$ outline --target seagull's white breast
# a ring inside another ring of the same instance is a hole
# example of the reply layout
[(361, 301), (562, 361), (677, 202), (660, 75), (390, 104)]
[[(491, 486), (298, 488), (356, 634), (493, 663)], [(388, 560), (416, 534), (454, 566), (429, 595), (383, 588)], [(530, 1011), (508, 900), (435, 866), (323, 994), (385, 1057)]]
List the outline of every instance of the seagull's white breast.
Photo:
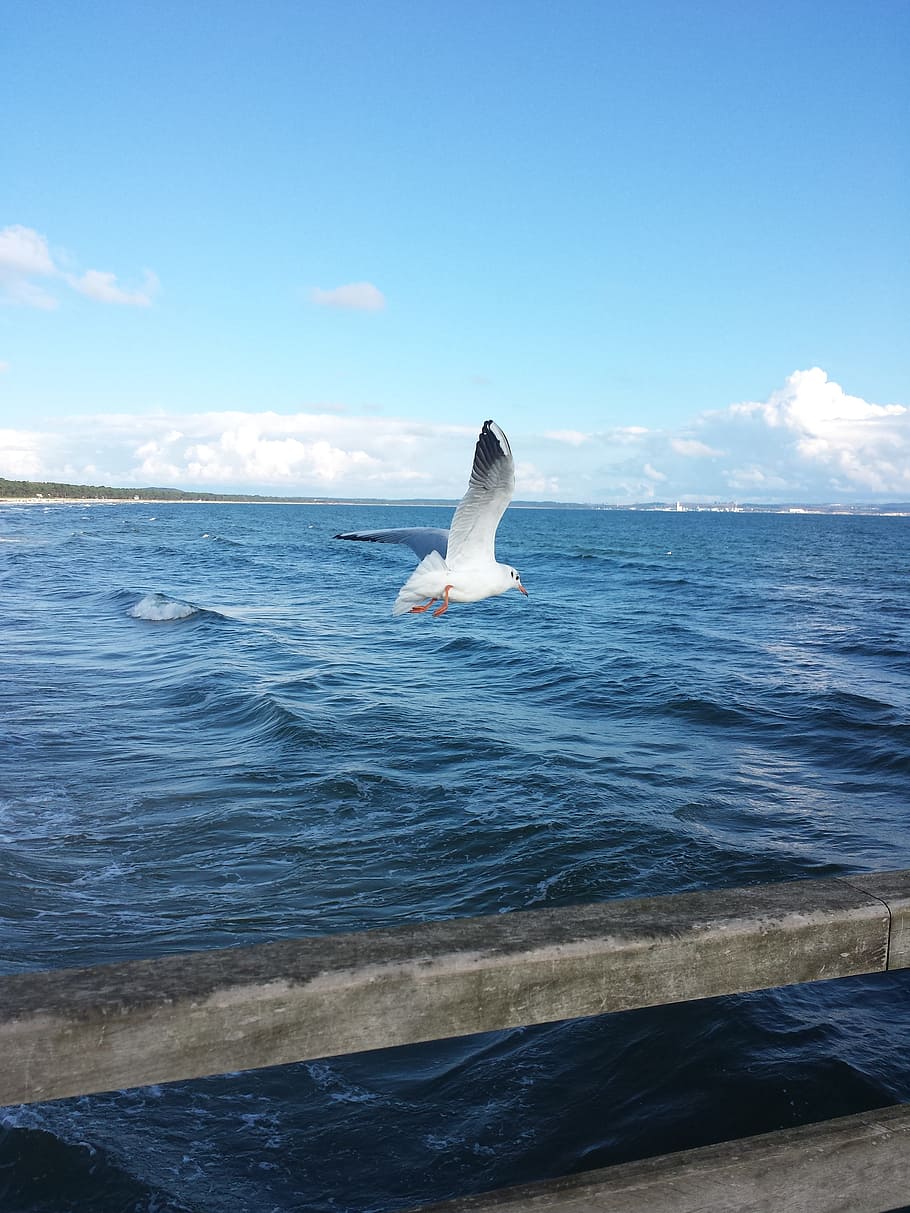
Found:
[(452, 586), (449, 596), (452, 602), (473, 602), (504, 593), (514, 585), (509, 566), (490, 561), (482, 564), (468, 565), (454, 569), (447, 569), (446, 573), (447, 579), (440, 588), (440, 594), (446, 583)]

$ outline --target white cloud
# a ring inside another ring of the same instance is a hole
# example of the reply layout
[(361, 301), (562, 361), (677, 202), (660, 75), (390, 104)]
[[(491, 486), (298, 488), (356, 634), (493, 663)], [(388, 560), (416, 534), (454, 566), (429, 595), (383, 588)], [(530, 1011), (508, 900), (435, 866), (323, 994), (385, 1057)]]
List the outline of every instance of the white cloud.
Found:
[(68, 273), (58, 264), (50, 250), (46, 237), (31, 228), (20, 225), (11, 225), (0, 231), (0, 299), (8, 303), (48, 310), (56, 309), (61, 301), (50, 287), (67, 285), (80, 294), (103, 303), (132, 306), (149, 306), (158, 287), (157, 277), (150, 271), (146, 271), (143, 287), (137, 290), (127, 290), (119, 285), (114, 273), (90, 269), (79, 275)]
[(369, 311), (382, 311), (386, 306), (386, 299), (382, 292), (370, 282), (356, 282), (329, 289), (313, 288), (310, 295), (311, 301), (320, 306), (342, 309)]
[(58, 307), (58, 300), (34, 279), (54, 278), (58, 272), (51, 256), (46, 238), (34, 230), (20, 225), (11, 225), (0, 231), (0, 296), (5, 302), (49, 310)]
[(560, 483), (558, 478), (541, 471), (533, 463), (517, 461), (515, 466), (516, 484), (516, 496), (522, 498), (553, 499), (559, 496), (560, 489)]
[(743, 403), (730, 406), (730, 413), (744, 415), (759, 414), (770, 427), (781, 426), (808, 433), (820, 432), (830, 425), (852, 421), (866, 421), (877, 418), (903, 415), (908, 411), (904, 406), (871, 404), (859, 397), (848, 395), (839, 384), (829, 380), (825, 371), (817, 367), (804, 371), (797, 371), (789, 376), (784, 387), (774, 392), (766, 403)]
[(0, 374), (7, 372), (10, 368), (10, 363), (6, 361), (0, 361)]
[(722, 456), (724, 452), (695, 439), (677, 438), (670, 438), (670, 444), (673, 450), (686, 457), (703, 457), (712, 456), (717, 457)]
[(223, 430), (215, 440), (187, 446), (184, 452), (187, 474), (191, 479), (203, 484), (245, 482), (283, 484), (306, 481), (325, 487), (355, 475), (381, 471), (380, 460), (360, 449), (346, 450), (322, 438), (309, 443), (283, 433), (281, 425), (269, 415), (268, 421), (252, 416)]
[(95, 482), (128, 485), (158, 485), (321, 496), (460, 497), (466, 487), (477, 428), (313, 411), (290, 414), (240, 412), (73, 417), (55, 422), (54, 435), (11, 430), (0, 443), (4, 454), (16, 451), (15, 474), (35, 479), (83, 479), (91, 463)]
[(623, 446), (633, 446), (640, 447), (650, 434), (652, 437), (655, 432), (640, 426), (620, 426), (608, 431), (601, 435), (602, 440), (610, 445)]
[(876, 404), (847, 392), (818, 368), (793, 373), (766, 401), (731, 404), (725, 409), (702, 413), (677, 429), (660, 430), (639, 426), (615, 426), (590, 435), (592, 442), (576, 445), (552, 442), (553, 432), (529, 439), (526, 452), (546, 474), (557, 478), (567, 499), (630, 503), (654, 497), (708, 501), (735, 499), (761, 502), (804, 501), (809, 502), (910, 500), (910, 410), (902, 404)]
[(46, 238), (34, 230), (20, 225), (12, 225), (0, 231), (0, 271), (29, 277), (34, 276), (53, 276), (57, 271), (49, 251)]
[(13, 479), (45, 479), (43, 471), (52, 441), (50, 436), (39, 432), (11, 429), (0, 429), (0, 476)]
[[(847, 394), (821, 371), (797, 372), (764, 402), (739, 403), (693, 418), (676, 431), (617, 426), (587, 435), (589, 441), (575, 442), (576, 429), (536, 434), (513, 427), (508, 417), (500, 418), (516, 452), (517, 495), (524, 498), (631, 503), (644, 500), (839, 501), (910, 500), (910, 409), (900, 404), (879, 405)], [(0, 434), (0, 475), (129, 485), (164, 485), (310, 496), (459, 498), (464, 491), (479, 425), (450, 425), (318, 408), (291, 413), (228, 411), (180, 415), (168, 412), (62, 418), (43, 434), (33, 426)]]
[(576, 430), (557, 430), (544, 432), (544, 437), (550, 440), (578, 447), (583, 445), (589, 441), (589, 435)]
[(786, 479), (776, 474), (772, 471), (752, 465), (751, 466), (735, 468), (725, 472), (725, 477), (730, 488), (735, 491), (767, 493), (792, 488)]
[(112, 273), (88, 269), (81, 277), (68, 276), (67, 280), (74, 290), (96, 301), (127, 306), (149, 307), (159, 287), (158, 277), (151, 271), (145, 271), (143, 288), (134, 290), (126, 290), (117, 283), (116, 276)]
[(783, 388), (774, 392), (767, 401), (734, 404), (723, 414), (712, 414), (707, 421), (726, 423), (733, 433), (744, 430), (772, 443), (777, 474), (787, 468), (798, 475), (786, 477), (790, 483), (825, 482), (833, 495), (863, 492), (879, 495), (897, 494), (910, 495), (910, 409), (900, 404), (875, 404), (849, 394), (818, 367), (790, 374)]

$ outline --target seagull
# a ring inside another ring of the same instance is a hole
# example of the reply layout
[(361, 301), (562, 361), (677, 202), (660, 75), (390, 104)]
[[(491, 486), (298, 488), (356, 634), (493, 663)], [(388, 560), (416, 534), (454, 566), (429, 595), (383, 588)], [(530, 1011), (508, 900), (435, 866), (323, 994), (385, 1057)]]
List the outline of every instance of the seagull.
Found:
[(514, 492), (514, 462), (506, 435), (491, 419), (483, 423), (475, 448), (473, 464), (467, 491), (455, 511), (449, 530), (428, 527), (369, 530), (336, 534), (335, 539), (404, 544), (413, 550), (421, 562), (400, 590), (392, 610), (393, 616), (407, 613), (422, 614), (441, 600), (442, 605), (432, 612), (434, 618), (444, 614), (452, 602), (473, 602), (501, 594), (513, 588), (528, 596), (517, 569), (495, 559), (495, 532)]

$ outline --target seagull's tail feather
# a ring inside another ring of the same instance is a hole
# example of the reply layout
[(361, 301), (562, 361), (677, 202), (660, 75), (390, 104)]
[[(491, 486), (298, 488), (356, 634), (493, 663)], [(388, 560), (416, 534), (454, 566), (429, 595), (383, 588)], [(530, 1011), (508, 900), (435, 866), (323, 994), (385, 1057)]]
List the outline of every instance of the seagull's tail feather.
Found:
[(408, 580), (402, 587), (392, 608), (393, 615), (399, 615), (410, 611), (412, 607), (432, 598), (441, 596), (446, 583), (447, 566), (441, 554), (435, 550), (429, 553), (418, 565)]

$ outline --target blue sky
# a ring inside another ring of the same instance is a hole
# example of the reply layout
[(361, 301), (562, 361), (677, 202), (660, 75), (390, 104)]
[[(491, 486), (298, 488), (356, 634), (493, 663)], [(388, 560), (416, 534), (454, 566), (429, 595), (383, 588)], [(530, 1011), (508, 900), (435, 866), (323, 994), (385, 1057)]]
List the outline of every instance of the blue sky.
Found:
[(910, 499), (909, 275), (910, 7), (905, 1), (546, 3), (525, 0), (387, 3), (59, 2), (7, 0), (0, 79), (4, 127), (0, 191), (0, 475), (332, 495), (460, 496), (475, 435), (484, 417), (495, 417), (513, 441), (520, 497), (612, 502), (653, 499), (828, 500)]

